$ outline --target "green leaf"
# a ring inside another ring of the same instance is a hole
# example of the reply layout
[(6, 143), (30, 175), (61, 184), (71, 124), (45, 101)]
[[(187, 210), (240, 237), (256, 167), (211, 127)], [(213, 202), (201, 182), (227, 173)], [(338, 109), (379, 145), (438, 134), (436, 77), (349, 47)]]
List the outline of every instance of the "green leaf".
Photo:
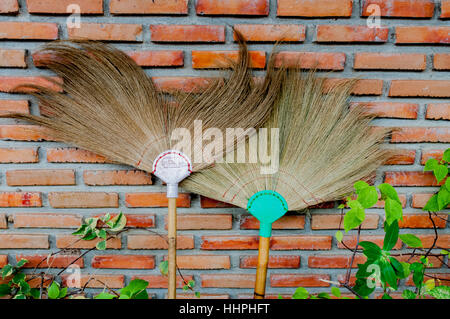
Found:
[[(201, 293), (199, 292), (195, 292), (194, 294), (196, 298), (200, 298), (201, 297)], [(280, 293), (279, 296), (278, 297), (280, 297)], [(277, 298), (279, 299), (281, 298)], [(283, 299), (282, 297), (281, 299)]]
[(106, 248), (106, 240), (103, 240), (98, 242), (97, 241), (96, 248), (99, 250), (105, 250)]
[(106, 299), (110, 300), (108, 299), (113, 299), (117, 297), (116, 295), (115, 297), (115, 295), (104, 292), (101, 293), (94, 297), (94, 299)]
[(101, 216), (101, 221), (105, 223), (107, 223), (111, 218), (111, 217), (110, 213), (106, 213), (102, 218)]
[(0, 297), (7, 295), (9, 295), (11, 293), (11, 289), (9, 285), (7, 284), (0, 284)]
[(22, 259), (16, 264), (16, 268), (22, 268), (27, 262), (28, 264), (28, 260), (24, 259)]
[(125, 226), (127, 221), (125, 215), (122, 214), (124, 213), (118, 213), (120, 214), (111, 219), (112, 224), (111, 231), (118, 231), (122, 230)]
[(369, 186), (366, 182), (360, 181), (359, 181), (354, 184), (354, 187), (358, 196), (357, 201), (365, 208), (370, 208), (377, 203), (378, 199), (378, 194), (375, 187), (373, 186)]
[(59, 284), (54, 281), (53, 281), (51, 285), (50, 286), (47, 291), (48, 297), (50, 299), (58, 299), (60, 293)]
[(369, 287), (367, 284), (367, 279), (357, 279), (353, 288), (358, 294), (364, 297), (366, 297), (370, 295), (375, 289), (375, 284), (373, 287)]
[(389, 284), (389, 286), (396, 290), (398, 287), (397, 281), (397, 277), (393, 268), (391, 264), (385, 260), (381, 260), (380, 264), (381, 268), (381, 280)]
[(94, 231), (90, 230), (88, 231), (87, 231), (85, 235), (81, 238), (84, 240), (89, 241), (94, 239), (97, 238), (97, 234)]
[(335, 236), (338, 242), (342, 242), (343, 237), (343, 233), (341, 231), (337, 231), (335, 234)]
[(107, 235), (106, 231), (103, 229), (102, 229), (98, 231), (97, 236), (97, 237), (101, 238), (106, 239)]
[(161, 274), (166, 276), (168, 273), (168, 261), (166, 260), (167, 261), (162, 261), (159, 265), (159, 269), (161, 273)]
[(4, 279), (9, 276), (14, 272), (14, 267), (12, 265), (8, 264), (4, 266), (2, 270), (2, 279)]
[(447, 178), (445, 183), (444, 186), (449, 192), (450, 190), (450, 178)]
[(399, 228), (398, 223), (399, 222), (395, 221), (388, 225), (386, 224), (384, 229), (386, 233), (384, 239), (383, 246), (383, 250), (386, 251), (390, 251), (396, 244), (398, 239), (399, 233)]
[(432, 171), (439, 165), (438, 161), (434, 158), (429, 158), (431, 159), (428, 159), (425, 165), (424, 170), (425, 171)]
[(381, 299), (393, 299), (391, 296), (386, 293), (384, 293)]
[(23, 299), (21, 300), (26, 299), (26, 296), (23, 294), (18, 294), (12, 299)]
[(358, 227), (361, 225), (365, 218), (365, 214), (364, 209), (360, 202), (356, 200), (351, 200), (348, 204), (351, 208), (346, 214), (344, 217), (344, 228), (347, 233), (350, 229), (352, 229)]
[(363, 253), (368, 259), (369, 260), (377, 260), (382, 254), (380, 247), (373, 243), (368, 241), (363, 241), (358, 244), (362, 247), (363, 247)]
[(449, 251), (442, 249), (440, 252), (440, 254), (445, 255), (449, 255)]
[(134, 279), (125, 287), (120, 290), (120, 296), (124, 295), (130, 298), (127, 299), (148, 299), (148, 295), (146, 291), (145, 290), (149, 284), (147, 281), (140, 279)]
[(396, 201), (401, 204), (398, 194), (394, 187), (387, 183), (382, 183), (384, 184), (380, 184), (378, 187), (380, 190), (382, 199), (384, 200), (388, 198), (389, 198)]
[(437, 286), (439, 287), (435, 287), (435, 288), (428, 292), (431, 296), (437, 299), (450, 299), (450, 286)]
[(40, 290), (36, 288), (31, 288), (29, 294), (32, 298), (36, 299), (40, 299), (41, 295), (40, 297)]
[(443, 156), (443, 161), (448, 162), (450, 162), (450, 148), (449, 148), (445, 150)]
[(58, 298), (61, 299), (65, 297), (66, 297), (68, 289), (69, 288), (65, 287), (61, 289), (59, 294)]
[(402, 293), (402, 297), (406, 299), (416, 299), (416, 294), (413, 292), (407, 289), (405, 289)]
[(317, 297), (321, 299), (330, 299), (330, 295), (329, 294), (325, 292), (322, 292), (318, 294)]
[(448, 174), (448, 169), (446, 165), (438, 165), (433, 171), (434, 175), (436, 178), (438, 183), (440, 183)]
[(386, 221), (389, 225), (390, 224), (394, 221), (398, 221), (398, 220), (402, 219), (402, 206), (400, 202), (391, 198), (387, 198), (385, 201), (385, 209)]
[(29, 294), (31, 289), (29, 284), (24, 280), (23, 280), (18, 283), (20, 292), (26, 295)]
[(195, 281), (194, 280), (190, 280), (188, 281), (188, 285), (190, 288), (194, 288), (195, 286)]
[(185, 285), (181, 288), (185, 291), (189, 290), (189, 286), (187, 285)]
[(416, 236), (412, 234), (402, 234), (398, 236), (400, 237), (400, 239), (408, 246), (412, 248), (422, 248), (423, 246), (423, 245), (420, 239)]
[(424, 272), (424, 265), (420, 263), (416, 262), (415, 262), (410, 265), (411, 272), (412, 270), (413, 272), (413, 281), (417, 288), (418, 286), (419, 288), (423, 286)]
[(15, 284), (19, 284), (19, 282), (23, 281), (25, 278), (25, 274), (23, 273), (19, 273), (17, 274), (13, 277), (12, 282)]
[(335, 297), (339, 298), (341, 297), (341, 293), (339, 288), (337, 287), (331, 287), (331, 292)]
[(438, 199), (438, 195), (436, 194), (434, 194), (428, 201), (426, 205), (425, 205), (423, 209), (424, 211), (437, 212), (439, 211)]
[(309, 295), (308, 291), (304, 288), (302, 287), (298, 287), (294, 293), (292, 297), (292, 299), (308, 299)]
[(71, 234), (73, 235), (84, 235), (88, 229), (87, 227), (88, 226), (84, 224), (80, 226), (76, 231)]
[(437, 195), (438, 195), (437, 199), (438, 205), (438, 209), (441, 210), (447, 207), (447, 206), (450, 202), (450, 193), (447, 189), (446, 187), (441, 187)]
[(410, 272), (409, 268), (409, 264), (405, 262), (400, 262), (395, 258), (391, 256), (390, 259), (390, 261), (392, 265), (396, 272), (398, 278), (403, 279), (409, 276)]

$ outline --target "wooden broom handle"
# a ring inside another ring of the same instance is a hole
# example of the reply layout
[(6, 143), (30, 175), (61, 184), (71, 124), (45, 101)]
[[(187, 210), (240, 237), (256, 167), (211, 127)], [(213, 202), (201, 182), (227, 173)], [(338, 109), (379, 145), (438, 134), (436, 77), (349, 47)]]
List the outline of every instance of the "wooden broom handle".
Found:
[(259, 243), (258, 262), (257, 266), (255, 286), (254, 295), (254, 299), (264, 299), (265, 293), (266, 277), (269, 257), (270, 237), (263, 237), (259, 236)]
[(176, 263), (176, 254), (177, 220), (177, 213), (176, 198), (168, 198), (168, 239), (169, 243), (168, 252), (168, 299), (176, 299), (176, 270), (177, 272)]

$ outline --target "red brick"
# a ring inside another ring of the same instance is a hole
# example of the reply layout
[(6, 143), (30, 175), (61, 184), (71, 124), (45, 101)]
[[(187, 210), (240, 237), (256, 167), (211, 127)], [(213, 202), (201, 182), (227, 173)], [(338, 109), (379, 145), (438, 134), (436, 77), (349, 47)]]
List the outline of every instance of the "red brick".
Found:
[[(230, 299), (230, 296), (227, 294), (216, 294), (200, 293), (202, 294), (198, 297), (191, 293), (177, 293), (176, 297), (178, 298), (176, 299), (196, 299), (194, 300), (201, 299)], [(252, 295), (249, 299), (253, 297)]]
[(327, 250), (331, 249), (332, 236), (320, 236), (298, 235), (294, 236), (273, 236), (271, 239), (271, 250), (276, 250)]
[(203, 25), (150, 25), (151, 37), (151, 42), (196, 42), (219, 43), (225, 43), (225, 26)]
[(8, 255), (0, 255), (0, 268), (2, 268), (6, 265), (8, 264)]
[(50, 14), (71, 14), (72, 10), (68, 12), (68, 6), (72, 4), (78, 5), (80, 9), (80, 14), (103, 14), (103, 0), (44, 0), (46, 1), (38, 0), (27, 0), (28, 13)]
[(14, 228), (76, 228), (80, 226), (82, 220), (80, 215), (70, 214), (39, 213), (17, 213), (13, 215), (14, 223)]
[(0, 100), (0, 113), (1, 115), (11, 113), (15, 113), (28, 114), (30, 113), (29, 106), (29, 101), (27, 100)]
[[(436, 243), (436, 247), (446, 249), (450, 248), (450, 234), (439, 234), (439, 235), (438, 239)], [(426, 235), (421, 235), (417, 234), (417, 235), (421, 240), (424, 248), (430, 248), (432, 245), (434, 241), (435, 236), (434, 234)]]
[[(350, 235), (345, 235), (342, 241), (337, 243), (338, 248), (342, 249), (346, 249), (343, 243), (352, 249), (354, 249), (356, 244), (356, 236)], [(361, 235), (360, 238), (360, 242), (363, 241), (371, 241), (381, 247), (383, 246), (383, 244), (384, 236), (380, 235)], [(402, 243), (399, 239), (393, 249), (401, 249), (402, 245)], [(362, 249), (362, 247), (358, 246), (359, 249)]]
[[(128, 249), (168, 249), (167, 237), (163, 237), (156, 235), (128, 235)], [(177, 249), (194, 249), (194, 240), (193, 235), (178, 235), (177, 238)]]
[(110, 0), (110, 12), (115, 15), (130, 14), (136, 15), (149, 14), (161, 14), (180, 15), (184, 15), (188, 14), (188, 0), (169, 0), (159, 1), (137, 0)]
[(39, 162), (39, 158), (37, 148), (12, 149), (6, 148), (0, 148), (0, 163), (35, 163)]
[(254, 274), (230, 274), (204, 274), (200, 275), (201, 281), (201, 287), (206, 288), (254, 288), (255, 276)]
[(393, 186), (438, 186), (437, 182), (432, 172), (410, 171), (406, 172), (385, 172), (385, 182)]
[(450, 0), (441, 0), (441, 13), (440, 18), (443, 19), (450, 18)]
[(114, 207), (118, 207), (118, 193), (87, 192), (52, 192), (48, 194), (48, 198), (51, 206), (54, 208), (93, 208)]
[(222, 236), (202, 236), (201, 249), (208, 250), (237, 250), (258, 249), (258, 236), (229, 235), (224, 235)]
[[(140, 207), (167, 207), (168, 203), (168, 200), (165, 193), (125, 193), (125, 203), (127, 207), (131, 207), (135, 208)], [(177, 199), (177, 207), (190, 207), (190, 194), (184, 193), (180, 193)]]
[(414, 164), (416, 151), (415, 150), (403, 149), (396, 149), (394, 155), (384, 164), (387, 165), (410, 165)]
[[(448, 273), (434, 273), (426, 272), (424, 278), (424, 282), (430, 279), (433, 277), (442, 279), (440, 281), (436, 280), (438, 283), (435, 285), (448, 286), (450, 285), (450, 274)], [(404, 283), (408, 286), (415, 286), (415, 285), (412, 279), (412, 276), (408, 276), (410, 277)]]
[[(230, 61), (236, 61), (238, 57), (238, 51), (192, 51), (192, 67), (196, 69), (213, 68), (221, 68), (229, 66)], [(266, 56), (264, 51), (250, 51), (250, 66), (253, 68), (264, 68), (266, 63)]]
[(435, 158), (436, 160), (441, 161), (443, 156), (444, 151), (442, 148), (441, 150), (435, 149), (430, 149), (426, 150), (423, 150), (422, 153), (421, 161), (421, 165), (425, 165), (427, 160), (431, 158)]
[(0, 2), (0, 14), (17, 14), (19, 11), (19, 7), (18, 0), (3, 0), (1, 4)]
[(450, 54), (439, 53), (435, 53), (433, 57), (433, 68), (436, 70), (442, 70), (442, 71), (446, 70), (446, 71), (450, 70)]
[(80, 255), (65, 255), (57, 254), (59, 255), (50, 256), (43, 254), (30, 255), (26, 255), (20, 254), (22, 255), (16, 255), (16, 260), (17, 262), (23, 259), (29, 260), (24, 266), (24, 268), (63, 268), (67, 267), (72, 264), (76, 265), (82, 268), (84, 267), (84, 259), (82, 258), (76, 260)]
[[(269, 258), (268, 268), (300, 268), (300, 256), (282, 255), (270, 255)], [(256, 268), (258, 256), (240, 256), (240, 268)]]
[(382, 17), (398, 17), (421, 18), (429, 18), (433, 17), (434, 9), (434, 4), (433, 0), (363, 0), (362, 5), (362, 11), (361, 16), (366, 17), (375, 14), (373, 10), (368, 10), (368, 7), (372, 5), (372, 6), (377, 5), (380, 11), (378, 11)]
[(6, 215), (4, 214), (0, 214), (0, 229), (6, 229), (8, 228), (8, 224)]
[(221, 0), (197, 0), (196, 7), (196, 13), (199, 15), (252, 15), (267, 16), (269, 13), (269, 0), (229, 0), (225, 2)]
[(200, 202), (201, 208), (226, 208), (237, 207), (231, 204), (215, 200), (207, 197), (201, 196), (200, 197)]
[[(308, 261), (308, 267), (311, 268), (349, 268), (352, 257), (351, 255), (316, 255), (314, 256), (309, 256)], [(362, 255), (356, 255), (353, 263), (352, 268), (357, 268), (357, 264), (361, 264), (365, 262), (366, 258)]]
[(124, 285), (124, 275), (90, 274), (85, 274), (81, 275), (80, 282), (80, 287), (76, 287), (74, 283), (70, 281), (70, 273), (61, 275), (62, 282), (62, 286), (66, 286), (70, 288), (80, 288), (85, 286), (85, 284), (87, 288), (104, 288), (106, 284), (106, 286), (110, 288), (122, 288)]
[(431, 103), (427, 105), (426, 117), (427, 119), (438, 120), (450, 120), (450, 103)]
[(294, 52), (282, 51), (277, 54), (275, 62), (277, 67), (283, 66), (288, 67), (299, 67), (303, 69), (307, 69), (316, 68), (322, 70), (343, 70), (345, 66), (346, 57), (345, 53), (314, 52)]
[(93, 153), (88, 151), (75, 148), (51, 148), (47, 150), (47, 161), (53, 163), (105, 163), (108, 161), (104, 157)]
[(92, 267), (95, 268), (121, 269), (151, 269), (155, 268), (155, 260), (154, 256), (142, 255), (97, 255), (93, 256), (92, 263)]
[(53, 185), (75, 185), (75, 174), (74, 170), (45, 170), (33, 169), (31, 170), (14, 170), (6, 172), (6, 181), (9, 186), (29, 186), (42, 185), (46, 186)]
[(389, 33), (389, 28), (385, 27), (375, 28), (370, 28), (366, 26), (340, 25), (331, 24), (329, 25), (318, 25), (316, 29), (317, 32), (315, 41), (318, 42), (387, 42)]
[(317, 0), (313, 1), (309, 0), (278, 0), (277, 15), (280, 16), (287, 16), (310, 17), (350, 17), (352, 13), (352, 0)]
[[(422, 256), (415, 256), (411, 258), (412, 257), (408, 255), (405, 255), (396, 257), (400, 262), (406, 262), (411, 263), (416, 262), (420, 262), (420, 257)], [(443, 263), (438, 257), (434, 256), (429, 256), (428, 258), (430, 263), (433, 265), (428, 268), (438, 268), (442, 267)]]
[[(371, 79), (359, 79), (356, 83), (351, 92), (352, 95), (381, 95), (383, 92), (383, 80)], [(325, 83), (325, 89), (329, 88), (337, 84), (342, 81), (347, 81), (346, 79), (338, 78), (328, 78)]]
[[(177, 229), (182, 230), (202, 230), (207, 229), (224, 230), (232, 228), (232, 214), (177, 214)], [(165, 227), (167, 230), (167, 216), (165, 216)]]
[(450, 129), (447, 127), (404, 127), (396, 129), (392, 134), (391, 141), (393, 143), (418, 143), (423, 142), (446, 143), (450, 143)]
[(48, 235), (40, 234), (18, 234), (4, 233), (0, 235), (0, 248), (5, 249), (49, 249), (49, 244)]
[[(431, 197), (432, 197), (433, 194), (413, 194), (412, 203), (412, 207), (415, 208), (423, 208)], [(450, 205), (448, 206), (449, 208), (450, 206)]]
[[(278, 41), (289, 42), (303, 42), (305, 39), (306, 28), (304, 25), (292, 24), (274, 25), (276, 24), (236, 24), (233, 29), (240, 32), (244, 37), (247, 42), (274, 42)], [(234, 32), (234, 40), (237, 41), (236, 35)]]
[[(330, 229), (336, 229), (343, 228), (343, 215), (341, 219), (340, 214), (313, 214), (311, 217), (311, 229), (315, 230)], [(378, 227), (379, 216), (375, 214), (366, 214), (366, 218), (362, 224), (362, 229), (377, 229)]]
[(44, 127), (39, 126), (35, 125), (0, 125), (0, 138), (6, 140), (29, 141), (55, 141), (51, 136), (50, 130)]
[(183, 51), (178, 51), (163, 50), (159, 51), (132, 51), (127, 53), (137, 64), (143, 67), (179, 67), (184, 65), (184, 55)]
[[(58, 91), (62, 91), (60, 86), (53, 83), (49, 81), (43, 77), (35, 76), (26, 76), (22, 77), (10, 76), (0, 76), (0, 92), (11, 93), (28, 93), (29, 89), (21, 88), (20, 86), (27, 84), (42, 86)], [(51, 80), (58, 80), (58, 77), (52, 77)]]
[(83, 178), (86, 185), (94, 186), (117, 185), (152, 185), (152, 179), (150, 174), (143, 171), (133, 170), (117, 170), (113, 171), (105, 170), (88, 170), (83, 172)]
[[(56, 235), (56, 247), (62, 249), (90, 249), (96, 246), (100, 239), (96, 239), (88, 241), (84, 240), (80, 240), (80, 236), (68, 235)], [(117, 237), (113, 237), (115, 238), (108, 239), (106, 249), (121, 249), (121, 239)]]
[(391, 53), (370, 53), (356, 53), (354, 59), (354, 69), (359, 70), (426, 70), (426, 54), (421, 54)]
[[(433, 224), (429, 218), (428, 214), (423, 213), (421, 214), (403, 214), (403, 220), (399, 220), (399, 228), (433, 228)], [(441, 215), (435, 216), (431, 216), (437, 228), (445, 228), (447, 223), (447, 215)]]
[(114, 41), (137, 42), (142, 42), (142, 25), (138, 24), (122, 24), (118, 23), (114, 24), (100, 23), (82, 23), (80, 28), (68, 28), (68, 35), (69, 39), (84, 39), (106, 41)]
[[(273, 223), (272, 226), (273, 229), (304, 229), (305, 223), (305, 216), (301, 215), (288, 215), (284, 216)], [(240, 224), (240, 229), (259, 229), (259, 221), (253, 216), (246, 215), (241, 217)]]
[(15, 67), (26, 68), (27, 66), (25, 59), (25, 50), (4, 49), (0, 49), (0, 67)]
[[(167, 290), (168, 284), (168, 278), (167, 276), (159, 275), (138, 275), (132, 277), (132, 281), (134, 279), (141, 279), (146, 281), (150, 283), (149, 284), (148, 288), (166, 288)], [(184, 274), (183, 275), (183, 279), (180, 275), (176, 277), (176, 287), (178, 288), (182, 288), (188, 281), (193, 280), (193, 276)], [(184, 279), (186, 281), (186, 283), (182, 280)]]
[(194, 77), (171, 77), (167, 76), (165, 77), (154, 77), (153, 80), (158, 89), (164, 92), (168, 92), (179, 91), (190, 93), (199, 93), (203, 91), (210, 86), (214, 82), (214, 78)]
[[(138, 228), (151, 228), (155, 227), (155, 215), (153, 214), (125, 214), (127, 221), (126, 220), (126, 225), (127, 227)], [(113, 218), (119, 214), (115, 213), (114, 213), (109, 215)], [(101, 217), (105, 215), (103, 214), (96, 214), (98, 215), (94, 215), (94, 217)]]
[(450, 27), (440, 26), (405, 26), (403, 27), (396, 27), (396, 43), (401, 44), (419, 44), (423, 43), (434, 44), (446, 44), (450, 43)]
[(419, 105), (415, 103), (389, 102), (352, 102), (351, 105), (353, 107), (361, 107), (368, 111), (367, 113), (376, 115), (377, 117), (384, 118), (394, 118), (417, 119)]
[(450, 97), (450, 81), (442, 80), (392, 80), (389, 92), (389, 97)]
[[(202, 270), (211, 269), (230, 269), (230, 256), (220, 255), (177, 255), (177, 266), (181, 269), (198, 269)], [(167, 256), (163, 259), (167, 261)]]
[(30, 40), (54, 40), (58, 39), (58, 27), (56, 23), (25, 22), (9, 21), (0, 22), (0, 39)]
[(41, 207), (42, 205), (41, 192), (0, 192), (0, 207)]
[(327, 282), (322, 280), (330, 280), (330, 276), (326, 274), (270, 274), (270, 283), (272, 287), (300, 287), (298, 286), (305, 287), (328, 287), (331, 285)]

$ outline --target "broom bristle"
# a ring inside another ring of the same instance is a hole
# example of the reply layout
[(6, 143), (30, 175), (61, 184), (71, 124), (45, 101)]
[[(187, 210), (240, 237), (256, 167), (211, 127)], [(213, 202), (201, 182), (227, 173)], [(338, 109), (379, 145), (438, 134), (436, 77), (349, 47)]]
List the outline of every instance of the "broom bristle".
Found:
[[(182, 183), (182, 187), (189, 191), (245, 208), (250, 197), (258, 191), (273, 190), (281, 194), (287, 201), (289, 210), (298, 210), (327, 201), (335, 200), (352, 191), (354, 182), (368, 178), (391, 154), (380, 147), (389, 130), (382, 128), (375, 129), (369, 125), (372, 118), (358, 108), (349, 109), (349, 95), (355, 81), (344, 81), (333, 87), (326, 88), (324, 79), (317, 78), (314, 71), (303, 76), (299, 70), (289, 70), (273, 112), (265, 127), (269, 128), (279, 128), (279, 167), (274, 174), (266, 174), (260, 169), (267, 165), (262, 163), (259, 156), (257, 163), (217, 163), (212, 167), (193, 174)], [(241, 147), (249, 148), (249, 142)]]
[[(203, 130), (214, 127), (224, 131), (228, 127), (254, 127), (262, 125), (268, 116), (277, 92), (277, 83), (280, 72), (272, 68), (263, 85), (255, 85), (249, 66), (250, 61), (246, 45), (240, 35), (240, 46), (239, 59), (233, 66), (229, 77), (219, 79), (204, 92), (198, 95), (188, 94), (174, 103), (173, 98), (158, 91), (152, 81), (146, 74), (129, 56), (109, 45), (89, 41), (55, 42), (46, 46), (42, 51), (43, 57), (41, 64), (55, 72), (63, 81), (62, 88), (64, 93), (33, 85), (25, 85), (38, 100), (45, 113), (40, 116), (17, 114), (3, 116), (26, 120), (50, 129), (52, 138), (77, 146), (104, 156), (112, 161), (126, 164), (152, 172), (152, 163), (158, 154), (174, 146), (171, 137), (173, 131), (178, 128), (187, 129), (194, 136), (194, 120), (203, 120)], [(211, 163), (200, 162), (193, 165), (193, 169), (197, 170)], [(178, 143), (180, 150), (185, 151), (186, 147), (183, 143)], [(222, 154), (226, 146), (216, 152), (218, 157)], [(193, 144), (190, 140), (185, 143)]]

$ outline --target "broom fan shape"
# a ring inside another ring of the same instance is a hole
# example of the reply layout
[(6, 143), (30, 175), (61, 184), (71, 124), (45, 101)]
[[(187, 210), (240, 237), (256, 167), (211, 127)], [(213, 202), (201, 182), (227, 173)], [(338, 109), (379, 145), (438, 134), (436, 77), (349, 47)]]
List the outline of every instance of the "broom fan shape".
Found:
[[(109, 45), (88, 41), (54, 42), (41, 49), (42, 65), (53, 71), (62, 79), (62, 83), (49, 78), (61, 91), (34, 85), (24, 85), (28, 92), (37, 98), (43, 111), (41, 115), (12, 114), (5, 116), (25, 120), (49, 128), (53, 139), (91, 151), (118, 163), (126, 164), (153, 173), (167, 183), (169, 217), (168, 222), (169, 258), (169, 298), (176, 298), (176, 199), (178, 195), (178, 182), (192, 172), (207, 167), (210, 163), (202, 161), (192, 163), (183, 151), (192, 146), (194, 150), (201, 146), (198, 141), (174, 142), (170, 136), (176, 129), (183, 128), (194, 136), (194, 120), (202, 120), (203, 130), (214, 127), (224, 131), (230, 127), (252, 128), (261, 126), (268, 117), (281, 83), (281, 73), (272, 67), (274, 62), (270, 61), (269, 72), (262, 82), (255, 83), (249, 66), (250, 60), (246, 45), (241, 35), (237, 33), (239, 41), (239, 57), (228, 76), (216, 80), (201, 94), (183, 94), (175, 92), (171, 95), (163, 94), (146, 74), (129, 56)], [(223, 149), (216, 152), (218, 156), (246, 135), (236, 136), (235, 142), (223, 145)]]
[[(342, 81), (333, 86), (327, 85), (326, 80), (317, 77), (314, 71), (304, 74), (297, 69), (288, 70), (271, 116), (264, 127), (268, 129), (267, 137), (272, 128), (279, 131), (279, 137), (270, 139), (265, 147), (275, 153), (274, 143), (279, 143), (279, 152), (273, 155), (279, 156), (279, 164), (270, 166), (259, 158), (253, 163), (231, 163), (227, 161), (193, 174), (181, 183), (182, 187), (186, 190), (247, 209), (260, 221), (258, 265), (255, 286), (255, 298), (263, 298), (265, 294), (265, 284), (272, 224), (289, 210), (296, 211), (324, 202), (339, 199), (351, 192), (354, 182), (368, 178), (391, 154), (380, 147), (388, 131), (382, 128), (374, 129), (368, 125), (372, 118), (360, 108), (349, 108), (348, 100), (354, 81)], [(250, 140), (239, 145), (237, 150), (250, 152)]]

